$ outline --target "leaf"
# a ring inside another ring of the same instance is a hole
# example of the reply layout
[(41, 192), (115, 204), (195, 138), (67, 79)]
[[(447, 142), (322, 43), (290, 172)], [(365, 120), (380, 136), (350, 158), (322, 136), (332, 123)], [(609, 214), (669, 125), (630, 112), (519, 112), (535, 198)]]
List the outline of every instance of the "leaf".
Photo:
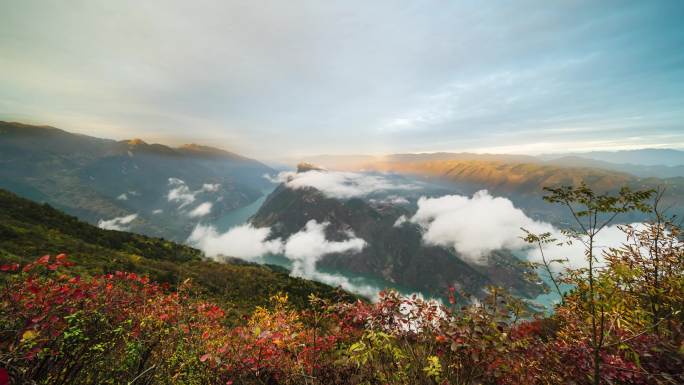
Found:
[(22, 338), (21, 340), (22, 342), (27, 341), (29, 341), (37, 337), (38, 333), (32, 330), (27, 330), (22, 334)]

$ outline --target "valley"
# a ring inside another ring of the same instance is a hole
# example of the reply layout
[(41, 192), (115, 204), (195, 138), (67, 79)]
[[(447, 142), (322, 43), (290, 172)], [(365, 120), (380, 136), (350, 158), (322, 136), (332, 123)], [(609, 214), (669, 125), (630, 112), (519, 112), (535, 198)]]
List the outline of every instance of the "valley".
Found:
[[(80, 136), (53, 128), (2, 122), (0, 132), (1, 187), (40, 202), (45, 202), (104, 229), (135, 232), (185, 243), (203, 250), (206, 256), (221, 261), (242, 260), (280, 266), (295, 276), (322, 282), (374, 299), (384, 287), (446, 301), (449, 287), (455, 287), (474, 299), (483, 298), (489, 287), (502, 287), (523, 298), (541, 298), (548, 307), (555, 297), (544, 297), (549, 287), (526, 263), (537, 258), (520, 240), (520, 226), (555, 231), (572, 219), (564, 208), (544, 203), (542, 188), (585, 183), (598, 192), (614, 192), (617, 185), (638, 188), (666, 187), (665, 203), (673, 214), (680, 214), (684, 194), (682, 178), (647, 178), (589, 165), (559, 164), (545, 157), (440, 153), (373, 156), (327, 156), (304, 158), (319, 163), (299, 164), (297, 171), (276, 171), (257, 161), (226, 151), (199, 145), (187, 145), (176, 148), (136, 140), (116, 141)], [(645, 215), (634, 212), (619, 217), (617, 224), (644, 220)], [(475, 222), (468, 216), (486, 214)], [(480, 234), (489, 234), (491, 246)]]

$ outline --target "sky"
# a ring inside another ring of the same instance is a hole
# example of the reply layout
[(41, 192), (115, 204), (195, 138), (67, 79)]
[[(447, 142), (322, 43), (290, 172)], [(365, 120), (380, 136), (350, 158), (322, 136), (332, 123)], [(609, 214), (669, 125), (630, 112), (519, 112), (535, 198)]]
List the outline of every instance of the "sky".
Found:
[(75, 132), (115, 139), (138, 137), (148, 141), (175, 144), (193, 142), (216, 146), (263, 159), (321, 154), (456, 151), (538, 153), (653, 147), (684, 148), (684, 1), (295, 1), (193, 1), (5, 0), (0, 3), (0, 120), (50, 125)]

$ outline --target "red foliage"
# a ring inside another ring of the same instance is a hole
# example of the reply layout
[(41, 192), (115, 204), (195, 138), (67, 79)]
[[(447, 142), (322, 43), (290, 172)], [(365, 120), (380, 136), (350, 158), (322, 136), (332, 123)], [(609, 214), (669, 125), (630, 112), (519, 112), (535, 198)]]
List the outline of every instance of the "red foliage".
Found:
[[(220, 306), (195, 299), (184, 283), (174, 292), (135, 273), (119, 272), (89, 277), (74, 276), (61, 271), (72, 264), (63, 253), (53, 258), (46, 255), (20, 269), (17, 264), (0, 266), (0, 270), (14, 273), (4, 290), (0, 307), (0, 318), (4, 330), (0, 350), (3, 365), (11, 361), (21, 379), (50, 382), (54, 373), (69, 373), (72, 382), (88, 383), (93, 375), (88, 369), (108, 372), (111, 376), (129, 380), (143, 374), (150, 383), (155, 378), (178, 378), (183, 375), (202, 376), (210, 383), (323, 383), (378, 382), (377, 372), (384, 364), (392, 368), (389, 373), (405, 370), (403, 383), (434, 383), (435, 378), (424, 376), (429, 356), (440, 361), (442, 382), (510, 384), (588, 383), (592, 366), (590, 341), (571, 311), (561, 310), (555, 317), (513, 322), (504, 300), (455, 310), (415, 297), (403, 297), (395, 292), (382, 292), (377, 303), (316, 303), (312, 310), (298, 311), (289, 306), (285, 296), (275, 296), (272, 308), (257, 308), (244, 325), (225, 327), (225, 312)], [(602, 353), (602, 382), (621, 384), (650, 384), (669, 376), (676, 382), (681, 371), (681, 357), (674, 353), (678, 349), (656, 334), (644, 333), (623, 346), (606, 349)], [(387, 343), (403, 352), (391, 359), (383, 358), (382, 350), (371, 353), (367, 368), (356, 366), (346, 356), (349, 347), (371, 331), (390, 336)], [(68, 350), (90, 351), (104, 343), (108, 347), (75, 359)], [(130, 346), (140, 346), (142, 350), (134, 362), (130, 362)], [(8, 372), (0, 367), (0, 384)], [(455, 304), (455, 290), (450, 290), (450, 303)], [(413, 360), (402, 364), (396, 360)], [(156, 370), (144, 372), (150, 366)]]

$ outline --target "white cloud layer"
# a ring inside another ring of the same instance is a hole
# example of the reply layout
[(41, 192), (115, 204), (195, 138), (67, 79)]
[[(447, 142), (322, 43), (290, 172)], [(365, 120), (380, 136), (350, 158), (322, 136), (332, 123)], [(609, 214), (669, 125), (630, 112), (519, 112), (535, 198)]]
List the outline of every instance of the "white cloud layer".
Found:
[(370, 199), (369, 201), (370, 203), (386, 205), (406, 205), (410, 203), (409, 200), (404, 197), (399, 196), (395, 195), (390, 195), (385, 198), (381, 199)]
[(124, 231), (129, 229), (129, 224), (137, 218), (138, 214), (131, 214), (126, 216), (118, 217), (108, 220), (102, 219), (98, 221), (98, 227), (104, 229), (111, 230)]
[(344, 241), (328, 241), (325, 236), (325, 230), (329, 223), (319, 223), (315, 220), (309, 220), (306, 225), (305, 228), (290, 236), (284, 246), (284, 255), (289, 259), (293, 261), (293, 275), (300, 276), (307, 276), (316, 270), (316, 264), (323, 255), (334, 253), (359, 252), (365, 247), (366, 243), (363, 239), (357, 238), (353, 233), (349, 233), (349, 238)]
[(189, 217), (200, 217), (208, 215), (211, 211), (213, 204), (210, 202), (204, 202), (199, 205), (191, 211), (188, 214)]
[(520, 239), (522, 227), (537, 233), (554, 230), (551, 225), (530, 219), (508, 199), (499, 197), (492, 197), (485, 189), (474, 194), (472, 198), (458, 195), (448, 195), (437, 198), (420, 198), (418, 202), (418, 212), (411, 218), (411, 222), (419, 224), (424, 230), (423, 239), (426, 244), (452, 247), (469, 262), (484, 264), (486, 255), (495, 250), (504, 248), (513, 249), (522, 249), (526, 244)]
[[(585, 254), (586, 247), (584, 243), (578, 240), (574, 240), (570, 245), (565, 244), (561, 246), (554, 244), (548, 244), (544, 246), (544, 253), (547, 261), (561, 259), (566, 261), (563, 265), (553, 264), (554, 270), (561, 270), (565, 268), (575, 269), (580, 268), (587, 267), (588, 263)], [(611, 247), (618, 247), (626, 242), (626, 234), (616, 225), (612, 225), (604, 228), (599, 232), (595, 239), (594, 246), (594, 255), (597, 260), (596, 267), (601, 266), (604, 262), (602, 252)], [(527, 254), (527, 258), (533, 261), (539, 262), (542, 260), (540, 251), (536, 247), (528, 250)], [(555, 229), (552, 232), (553, 237), (560, 240), (565, 240), (559, 230)], [(633, 223), (632, 226), (638, 229), (644, 226), (640, 223)]]
[(180, 208), (185, 206), (194, 202), (196, 193), (195, 195), (185, 183), (183, 180), (176, 178), (168, 178), (169, 185), (172, 186), (171, 190), (167, 193), (167, 198), (169, 202), (177, 202), (181, 203)]
[(377, 192), (383, 192), (397, 190), (413, 190), (420, 189), (419, 185), (407, 183), (397, 183), (384, 176), (350, 172), (343, 172), (315, 170), (311, 170), (306, 172), (280, 172), (276, 178), (269, 178), (269, 180), (276, 182), (283, 183), (288, 187), (294, 189), (300, 189), (310, 187), (316, 188), (331, 197), (343, 199), (356, 197), (360, 197)]
[(217, 192), (221, 184), (203, 184), (202, 188), (194, 191), (189, 188), (185, 181), (172, 177), (168, 179), (168, 183), (171, 188), (167, 194), (167, 200), (170, 202), (176, 202), (180, 203), (179, 209), (182, 208), (195, 202), (197, 195), (206, 192)]
[(351, 279), (342, 275), (322, 272), (317, 269), (316, 264), (324, 255), (332, 253), (353, 253), (360, 252), (366, 245), (365, 241), (355, 236), (352, 231), (348, 233), (349, 239), (342, 241), (328, 241), (325, 236), (325, 230), (328, 225), (327, 221), (321, 224), (314, 220), (310, 220), (303, 229), (291, 236), (284, 245), (284, 255), (293, 262), (291, 275), (325, 283), (329, 285), (342, 288), (348, 291), (363, 295), (370, 298), (375, 298), (380, 289), (370, 285), (354, 283)]
[(276, 254), (281, 252), (282, 248), (282, 243), (280, 239), (276, 239), (271, 241), (266, 240), (271, 232), (270, 228), (256, 228), (249, 224), (246, 224), (234, 227), (224, 233), (218, 233), (215, 227), (206, 225), (198, 224), (193, 231), (187, 241), (204, 251), (210, 257), (215, 258), (219, 256), (231, 256), (248, 260), (253, 261), (266, 254)]
[(397, 219), (393, 225), (393, 227), (400, 227), (405, 223), (409, 220), (408, 219), (406, 216), (407, 215), (401, 215), (401, 216), (397, 218)]
[(220, 184), (203, 184), (203, 186), (200, 190), (200, 191), (209, 192), (215, 192), (219, 190)]
[[(494, 250), (507, 249), (522, 252), (525, 257), (532, 261), (541, 262), (541, 254), (537, 247), (531, 247), (520, 238), (524, 236), (521, 227), (538, 234), (548, 232), (560, 242), (567, 240), (561, 232), (550, 224), (534, 220), (528, 217), (507, 198), (491, 196), (487, 191), (483, 190), (474, 194), (472, 198), (458, 195), (448, 195), (437, 198), (420, 198), (418, 202), (418, 211), (409, 221), (419, 224), (424, 230), (423, 239), (426, 244), (453, 247), (466, 261), (479, 264), (486, 263), (485, 256)], [(567, 261), (564, 266), (570, 268), (586, 267), (585, 246), (579, 239), (568, 245), (559, 246), (555, 243), (544, 245), (544, 252), (547, 260), (562, 259)], [(600, 266), (602, 262), (601, 252), (608, 247), (617, 247), (626, 241), (625, 234), (616, 226), (608, 226), (601, 231), (596, 238), (594, 252)], [(399, 217), (394, 226), (400, 226), (405, 222), (405, 218)], [(564, 268), (557, 264), (553, 268), (560, 269)]]
[(329, 224), (311, 220), (298, 232), (292, 235), (285, 241), (279, 239), (267, 240), (271, 232), (270, 228), (256, 228), (249, 224), (234, 227), (221, 235), (213, 226), (197, 225), (189, 238), (188, 242), (200, 248), (209, 256), (215, 258), (221, 256), (232, 256), (255, 262), (260, 262), (262, 256), (269, 254), (280, 254), (292, 261), (292, 275), (321, 282), (369, 297), (374, 299), (380, 288), (364, 284), (357, 284), (347, 277), (341, 275), (322, 272), (317, 269), (316, 264), (324, 255), (332, 253), (353, 253), (361, 251), (366, 245), (365, 241), (355, 236), (352, 232), (348, 232), (348, 239), (341, 241), (328, 241), (325, 236), (325, 229)]

